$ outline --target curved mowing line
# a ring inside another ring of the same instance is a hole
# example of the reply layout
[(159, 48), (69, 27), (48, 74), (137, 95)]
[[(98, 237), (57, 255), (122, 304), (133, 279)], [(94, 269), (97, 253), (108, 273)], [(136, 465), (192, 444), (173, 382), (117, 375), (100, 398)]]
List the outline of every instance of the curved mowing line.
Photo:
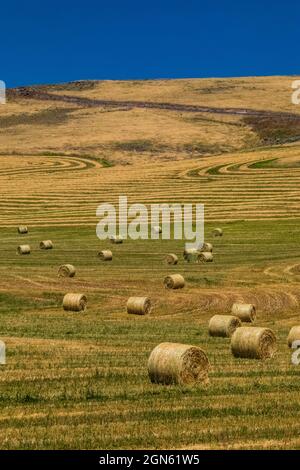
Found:
[[(128, 204), (139, 202), (147, 205), (157, 203), (194, 203), (201, 202), (205, 204), (205, 215), (207, 220), (264, 219), (300, 218), (300, 169), (278, 168), (259, 169), (251, 167), (254, 163), (267, 160), (257, 160), (257, 155), (243, 155), (231, 155), (229, 163), (225, 157), (208, 158), (197, 162), (198, 166), (193, 168), (195, 162), (192, 161), (153, 166), (108, 169), (102, 172), (95, 171), (96, 163), (77, 157), (57, 157), (39, 156), (32, 167), (24, 166), (25, 156), (8, 163), (8, 168), (0, 168), (0, 183), (4, 189), (0, 202), (2, 225), (10, 225), (24, 218), (28, 224), (70, 225), (97, 224), (96, 209), (101, 202), (111, 202), (118, 205), (118, 196), (125, 193), (128, 197)], [(21, 160), (24, 168), (17, 167)], [(78, 169), (87, 171), (78, 173)], [(86, 163), (92, 163), (89, 168)]]
[[(60, 172), (65, 171), (72, 171), (85, 170), (97, 167), (98, 166), (96, 162), (83, 159), (75, 157), (49, 157), (47, 156), (43, 157), (39, 156), (34, 158), (45, 158), (46, 160), (42, 160), (39, 165), (36, 163), (30, 167), (26, 166), (22, 168), (23, 167), (13, 168), (2, 168), (0, 171), (0, 176), (16, 176), (24, 174), (36, 174), (38, 173), (47, 175), (48, 174)], [(98, 168), (103, 168), (100, 164)]]
[[(237, 173), (245, 175), (253, 175), (252, 170), (260, 170), (259, 173), (255, 171), (255, 178), (259, 177), (263, 179), (270, 178), (274, 181), (274, 178), (284, 178), (284, 174), (292, 178), (300, 178), (300, 167), (289, 168), (282, 166), (266, 168), (258, 164), (270, 161), (278, 160), (278, 158), (270, 160), (259, 160), (249, 163), (245, 162), (239, 163), (230, 163), (218, 165), (211, 167), (205, 167), (207, 168), (200, 167), (189, 170), (183, 174), (189, 179), (193, 178), (197, 179), (204, 175), (219, 176), (224, 176), (226, 177), (231, 175), (235, 177)], [(203, 182), (208, 182), (215, 181), (215, 178), (206, 178)], [(264, 171), (260, 171), (262, 167)], [(293, 173), (291, 176), (291, 169)]]

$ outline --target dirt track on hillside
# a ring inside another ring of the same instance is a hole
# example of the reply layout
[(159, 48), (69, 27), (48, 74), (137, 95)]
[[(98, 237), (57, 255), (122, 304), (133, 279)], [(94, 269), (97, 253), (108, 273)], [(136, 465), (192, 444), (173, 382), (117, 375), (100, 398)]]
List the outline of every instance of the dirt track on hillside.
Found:
[(109, 107), (116, 108), (120, 107), (129, 109), (134, 108), (158, 109), (181, 112), (224, 114), (227, 115), (239, 115), (244, 117), (249, 116), (264, 118), (277, 118), (300, 122), (300, 115), (286, 112), (278, 112), (249, 109), (250, 108), (228, 108), (208, 107), (204, 106), (173, 103), (167, 103), (140, 101), (132, 101), (108, 100), (92, 99), (84, 97), (65, 95), (59, 95), (32, 88), (20, 87), (21, 88), (9, 89), (8, 92), (8, 97), (15, 98), (20, 97), (29, 99), (33, 99), (49, 101), (57, 101), (75, 104), (85, 107)]

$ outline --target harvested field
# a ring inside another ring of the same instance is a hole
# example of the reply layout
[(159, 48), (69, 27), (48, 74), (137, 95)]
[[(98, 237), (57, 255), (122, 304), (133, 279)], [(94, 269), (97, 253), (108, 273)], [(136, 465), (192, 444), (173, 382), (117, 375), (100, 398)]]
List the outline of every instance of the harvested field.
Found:
[[(39, 225), (95, 225), (97, 221), (95, 213), (98, 204), (106, 200), (109, 193), (109, 201), (117, 205), (119, 195), (126, 194), (128, 198), (128, 204), (139, 202), (144, 204), (159, 203), (173, 203), (204, 202), (206, 210), (206, 221), (219, 220), (226, 221), (235, 220), (298, 219), (300, 206), (298, 191), (300, 183), (300, 155), (300, 146), (295, 145), (284, 148), (277, 148), (275, 152), (282, 166), (260, 168), (255, 166), (271, 159), (274, 155), (274, 149), (262, 150), (258, 153), (254, 151), (223, 156), (205, 157), (198, 161), (192, 160), (162, 163), (158, 165), (145, 164), (141, 168), (136, 165), (104, 168), (100, 162), (81, 157), (51, 156), (1, 156), (0, 184), (5, 190), (0, 198), (1, 218), (1, 226), (17, 226), (21, 216), (30, 226)], [(290, 158), (299, 156), (292, 168), (290, 164)], [(289, 162), (289, 167), (283, 166), (286, 158)], [(20, 194), (20, 183), (23, 189)], [(212, 239), (218, 241), (219, 236)]]
[[(300, 366), (292, 365), (287, 339), (291, 327), (299, 324), (300, 292), (300, 144), (263, 147), (253, 130), (243, 126), (242, 118), (205, 113), (187, 113), (162, 109), (104, 110), (59, 102), (59, 108), (73, 106), (63, 119), (52, 120), (50, 133), (42, 138), (38, 122), (33, 118), (25, 125), (7, 118), (22, 113), (37, 113), (42, 121), (44, 106), (53, 107), (54, 103), (15, 97), (8, 105), (0, 108), (0, 117), (5, 117), (6, 127), (0, 129), (0, 240), (0, 339), (6, 342), (7, 365), (0, 367), (0, 447), (4, 449), (76, 449), (80, 448), (125, 449), (299, 448), (300, 384)], [(128, 195), (128, 203), (201, 202), (205, 204), (205, 242), (213, 243), (214, 263), (185, 263), (182, 257), (185, 242), (178, 240), (127, 240), (121, 245), (113, 244), (113, 263), (101, 263), (96, 253), (111, 244), (98, 241), (95, 233), (97, 206), (103, 202), (117, 203), (121, 194)], [(241, 107), (244, 92), (246, 108), (267, 109), (268, 84), (273, 83), (274, 93), (285, 81), (275, 78), (212, 82), (166, 81), (158, 91), (154, 82), (137, 85), (119, 83), (115, 99), (142, 100), (146, 89), (152, 101), (182, 103), (215, 106), (221, 95), (224, 107)], [(211, 337), (208, 333), (208, 320), (215, 314), (230, 314), (233, 303), (252, 303), (258, 308), (255, 326), (270, 328), (277, 337), (277, 354), (266, 361), (232, 357), (229, 338)], [(204, 387), (152, 384), (148, 377), (147, 364), (150, 353), (158, 345), (166, 342), (199, 346), (207, 354), (211, 367), (209, 374), (210, 384)], [(52, 89), (53, 93), (85, 96), (92, 99), (110, 99), (114, 92), (112, 84)], [(85, 293), (89, 307), (82, 313), (65, 312), (62, 308), (63, 296), (67, 293)], [(150, 315), (128, 315), (125, 307), (129, 297), (150, 297), (153, 309)], [(187, 151), (197, 140), (197, 135), (206, 135), (209, 142), (227, 149), (210, 155)], [(165, 289), (163, 279), (170, 274), (182, 274), (186, 282), (182, 290)], [(68, 262), (76, 266), (76, 277), (57, 277), (58, 268)], [(32, 246), (30, 256), (19, 256), (15, 249), (22, 243)], [(270, 111), (293, 112), (288, 105), (284, 106), (285, 94), (279, 94), (279, 107)], [(55, 249), (45, 252), (39, 249), (39, 241), (53, 240)], [(167, 253), (178, 253), (178, 263), (171, 266), (164, 262)], [(21, 236), (16, 232), (20, 223), (28, 224), (28, 234)], [(212, 229), (222, 227), (223, 237), (211, 237)], [(101, 125), (100, 137), (87, 128)], [(231, 87), (223, 97), (218, 88), (226, 85)], [(78, 136), (78, 148), (74, 150), (74, 135)], [(158, 135), (154, 148), (144, 140), (152, 141)]]
[[(19, 237), (14, 228), (1, 228), (0, 233), (2, 239), (0, 281), (1, 338), (7, 345), (7, 365), (0, 369), (3, 448), (48, 448), (99, 447), (116, 448), (137, 447), (141, 432), (146, 425), (150, 433), (144, 433), (143, 444), (146, 448), (172, 448), (200, 444), (204, 447), (232, 447), (238, 437), (240, 447), (244, 447), (257, 431), (257, 418), (260, 424), (256, 445), (260, 446), (260, 440), (272, 439), (272, 448), (280, 448), (287, 437), (298, 432), (292, 424), (298, 412), (299, 378), (300, 370), (291, 364), (286, 338), (291, 327), (298, 322), (300, 299), (298, 284), (292, 279), (287, 282), (284, 275), (274, 283), (263, 271), (272, 259), (274, 264), (295, 263), (300, 239), (300, 229), (291, 221), (278, 221), (279, 230), (272, 231), (272, 221), (254, 222), (226, 223), (226, 236), (230, 243), (220, 240), (218, 260), (211, 264), (180, 264), (171, 268), (183, 274), (187, 282), (185, 289), (175, 292), (166, 290), (161, 281), (169, 272), (169, 267), (160, 262), (166, 251), (181, 252), (178, 241), (126, 241), (115, 256), (113, 265), (100, 264), (95, 254), (98, 246), (93, 227), (49, 227), (46, 234), (57, 242), (50, 259), (40, 255), (40, 250), (34, 250), (29, 257), (18, 257), (14, 250)], [(254, 302), (261, 313), (255, 325), (270, 327), (278, 338), (278, 352), (274, 359), (262, 364), (245, 359), (235, 359), (231, 356), (229, 339), (209, 337), (207, 327), (210, 317), (216, 313), (229, 312), (234, 301)], [(148, 383), (147, 364), (149, 354), (156, 345), (166, 341), (198, 345), (205, 350), (212, 365), (209, 388), (179, 389), (175, 386), (165, 387)], [(90, 302), (84, 315), (62, 313), (61, 302), (66, 291), (86, 293)], [(128, 297), (135, 293), (151, 297), (155, 308), (150, 316), (127, 315), (124, 309)], [(57, 267), (70, 258), (81, 274), (72, 279), (57, 279)], [(34, 227), (28, 235), (31, 244), (42, 237), (44, 227)], [(189, 418), (189, 432), (174, 432), (174, 419), (183, 430)], [(282, 251), (278, 250), (282, 235), (285, 241)], [(19, 426), (24, 419), (27, 425), (21, 432)], [(56, 431), (68, 427), (69, 431), (64, 434)], [(3, 439), (8, 432), (10, 440)], [(208, 235), (212, 227), (207, 224)]]

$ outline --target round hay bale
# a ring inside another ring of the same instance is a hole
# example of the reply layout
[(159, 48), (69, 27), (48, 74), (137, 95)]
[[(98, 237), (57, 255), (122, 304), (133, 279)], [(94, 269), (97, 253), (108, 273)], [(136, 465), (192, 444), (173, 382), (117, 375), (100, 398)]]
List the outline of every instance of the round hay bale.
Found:
[(291, 348), (294, 341), (300, 341), (300, 327), (299, 325), (297, 326), (293, 326), (290, 331), (288, 335), (287, 342), (289, 347)]
[(163, 384), (177, 384), (182, 385), (187, 384), (208, 383), (208, 372), (210, 367), (208, 359), (205, 353), (200, 347), (177, 343), (169, 343), (162, 343), (155, 347), (151, 353), (148, 362), (148, 371), (149, 377), (152, 383)]
[(200, 263), (213, 262), (213, 256), (212, 252), (202, 252), (198, 254), (197, 259), (197, 263)]
[(234, 303), (232, 306), (231, 312), (233, 315), (238, 317), (243, 322), (254, 322), (256, 315), (256, 308), (253, 304), (239, 303)]
[(194, 248), (190, 248), (190, 249), (185, 248), (184, 251), (183, 256), (185, 261), (189, 263), (196, 262), (199, 254), (199, 252), (198, 250)]
[(76, 270), (74, 266), (70, 264), (64, 264), (66, 265), (61, 265), (58, 270), (58, 276), (61, 277), (74, 277), (76, 273)]
[(147, 297), (130, 297), (127, 302), (127, 313), (130, 314), (145, 315), (150, 313), (151, 311), (151, 302), (149, 298)]
[(116, 244), (122, 244), (123, 242), (123, 237), (121, 235), (117, 235), (115, 236), (111, 236), (110, 238), (110, 242)]
[(31, 251), (30, 246), (30, 245), (25, 244), (27, 245), (22, 245), (18, 246), (17, 251), (18, 254), (23, 255), (30, 254)]
[(178, 258), (176, 254), (170, 253), (168, 255), (167, 253), (165, 260), (167, 264), (172, 265), (176, 265), (178, 262)]
[(214, 237), (219, 237), (223, 236), (223, 230), (220, 228), (215, 228), (214, 230), (213, 228), (212, 235)]
[(182, 275), (178, 274), (172, 274), (174, 275), (169, 275), (165, 277), (164, 281), (164, 285), (166, 289), (176, 289), (183, 288), (185, 284), (185, 281)]
[(53, 248), (53, 244), (51, 240), (44, 240), (46, 241), (41, 241), (39, 247), (40, 245), (40, 249), (46, 250), (51, 249)]
[(18, 233), (21, 234), (26, 234), (28, 233), (28, 229), (27, 226), (22, 226), (24, 225), (18, 227)]
[(103, 261), (111, 261), (113, 256), (112, 251), (110, 250), (103, 250), (98, 253), (98, 257)]
[(204, 242), (198, 249), (199, 252), (213, 252), (213, 245), (210, 243)]
[(241, 326), (241, 320), (235, 316), (229, 315), (214, 315), (209, 322), (209, 335), (215, 337), (231, 337), (234, 332), (237, 328)]
[(64, 310), (69, 311), (81, 311), (86, 309), (87, 303), (87, 298), (84, 294), (69, 293), (64, 296), (63, 302), (63, 306)]
[(243, 327), (243, 326), (236, 329), (231, 338), (231, 349), (232, 353), (235, 357), (255, 359), (260, 359), (264, 360), (273, 357), (276, 351), (276, 337), (274, 333), (271, 329), (260, 327)]

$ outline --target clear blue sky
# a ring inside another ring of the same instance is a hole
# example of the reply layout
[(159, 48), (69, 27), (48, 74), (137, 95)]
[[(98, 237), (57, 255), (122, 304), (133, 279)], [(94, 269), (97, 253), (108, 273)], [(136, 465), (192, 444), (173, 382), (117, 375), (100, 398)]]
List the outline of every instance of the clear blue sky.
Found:
[(81, 2), (65, 0), (23, 1), (8, 0), (0, 4), (0, 50), (1, 54), (0, 77), (9, 87), (28, 84), (53, 83), (82, 79), (125, 79), (241, 76), (258, 75), (284, 75), (300, 73), (299, 54), (298, 50), (300, 23), (300, 0), (238, 0), (193, 0), (189, 1), (165, 0), (86, 0)]

